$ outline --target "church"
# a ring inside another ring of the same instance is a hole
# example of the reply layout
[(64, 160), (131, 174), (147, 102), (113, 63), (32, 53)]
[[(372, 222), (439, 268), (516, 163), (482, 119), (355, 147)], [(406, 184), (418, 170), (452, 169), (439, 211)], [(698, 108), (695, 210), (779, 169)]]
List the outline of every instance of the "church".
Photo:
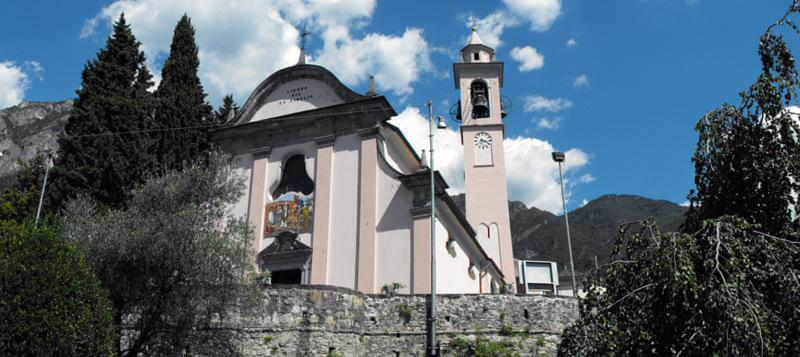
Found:
[(388, 121), (397, 114), (385, 97), (377, 94), (373, 82), (365, 95), (350, 90), (325, 68), (307, 63), (303, 52), (297, 65), (278, 70), (258, 85), (239, 112), (211, 134), (213, 139), (229, 157), (232, 171), (246, 180), (246, 193), (232, 209), (233, 214), (247, 219), (256, 232), (252, 248), (257, 272), (270, 274), (272, 283), (330, 285), (354, 289), (368, 294), (380, 293), (383, 286), (398, 286), (400, 294), (424, 294), (431, 292), (432, 250), (435, 258), (435, 288), (437, 293), (492, 293), (514, 286), (515, 279), (503, 148), (505, 112), (499, 95), (503, 84), (503, 62), (496, 61), (494, 49), (484, 45), (474, 28), (466, 46), (461, 51), (460, 62), (453, 64), (455, 87), (460, 93), (457, 116), (463, 120), (460, 129), (465, 161), (466, 213), (462, 212), (444, 190), (449, 187), (437, 171), (432, 174), (424, 154), (418, 156), (400, 130)]

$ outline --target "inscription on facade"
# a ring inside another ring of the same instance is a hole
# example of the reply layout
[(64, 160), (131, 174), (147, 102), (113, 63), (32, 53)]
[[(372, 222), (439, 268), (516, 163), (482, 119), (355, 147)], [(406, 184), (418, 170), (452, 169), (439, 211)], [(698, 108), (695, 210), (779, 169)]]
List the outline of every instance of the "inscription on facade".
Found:
[(289, 97), (289, 99), (281, 100), (277, 104), (281, 105), (293, 102), (302, 101), (306, 101), (311, 99), (315, 96), (308, 90), (308, 86), (300, 86), (295, 88), (287, 89), (286, 93)]

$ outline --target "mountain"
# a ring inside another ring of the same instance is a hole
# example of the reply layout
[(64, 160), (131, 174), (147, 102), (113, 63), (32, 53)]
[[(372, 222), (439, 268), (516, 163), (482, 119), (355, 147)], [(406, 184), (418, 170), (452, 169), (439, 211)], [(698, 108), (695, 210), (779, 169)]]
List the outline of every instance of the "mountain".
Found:
[[(585, 272), (595, 267), (595, 255), (599, 264), (607, 263), (614, 239), (620, 225), (653, 217), (661, 232), (676, 232), (683, 222), (687, 208), (666, 200), (656, 200), (634, 195), (620, 195), (608, 194), (600, 197), (569, 213), (570, 232), (576, 272)], [(509, 201), (509, 208), (514, 254), (516, 259), (554, 261), (559, 262), (559, 268), (563, 274), (569, 269), (569, 256), (565, 223), (565, 218), (533, 207), (528, 208), (520, 201)], [(465, 198), (462, 194), (452, 198), (463, 211), (465, 206)]]
[(16, 106), (0, 110), (0, 150), (3, 154), (0, 158), (0, 189), (14, 185), (16, 171), (19, 169), (16, 159), (18, 156), (27, 161), (39, 154), (55, 153), (58, 147), (57, 140), (58, 135), (65, 127), (74, 99), (68, 99), (58, 102), (38, 102), (24, 101)]

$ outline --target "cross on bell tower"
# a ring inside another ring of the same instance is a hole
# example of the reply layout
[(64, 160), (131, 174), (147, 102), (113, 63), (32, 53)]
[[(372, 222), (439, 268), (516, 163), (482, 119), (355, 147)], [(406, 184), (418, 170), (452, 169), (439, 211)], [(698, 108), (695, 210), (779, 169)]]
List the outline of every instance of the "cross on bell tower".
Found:
[(459, 114), (463, 121), (460, 127), (465, 163), (466, 216), (471, 225), (476, 228), (479, 242), (483, 248), (499, 267), (505, 276), (506, 283), (513, 283), (515, 279), (515, 269), (513, 259), (503, 144), (504, 138), (504, 127), (503, 118), (505, 114), (499, 90), (503, 85), (503, 62), (497, 62), (494, 49), (484, 44), (477, 32), (477, 19), (472, 17), (472, 32), (465, 47), (461, 51), (461, 61), (453, 64), (455, 86), (460, 92), (460, 103)]

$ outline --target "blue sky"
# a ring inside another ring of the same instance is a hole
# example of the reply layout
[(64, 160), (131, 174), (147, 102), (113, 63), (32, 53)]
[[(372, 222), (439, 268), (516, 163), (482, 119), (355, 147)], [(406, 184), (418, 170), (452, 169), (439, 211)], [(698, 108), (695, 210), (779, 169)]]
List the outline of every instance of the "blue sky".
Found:
[[(548, 0), (463, 1), (286, 0), (171, 0), (111, 1), (83, 0), (79, 1), (5, 1), (0, 4), (0, 107), (16, 106), (21, 100), (56, 101), (76, 96), (85, 62), (93, 59), (111, 31), (110, 23), (124, 10), (148, 57), (148, 66), (158, 77), (175, 25), (184, 12), (192, 18), (201, 52), (201, 77), (210, 101), (216, 107), (226, 93), (232, 93), (241, 106), (254, 87), (272, 72), (295, 63), (299, 54), (298, 32), (305, 22), (312, 33), (307, 44), (308, 62), (325, 66), (356, 92), (366, 92), (370, 73), (375, 76), (379, 93), (386, 95), (400, 116), (391, 121), (402, 129), (416, 149), (426, 148), (427, 126), (418, 105), (433, 99), (435, 115), (446, 115), (458, 96), (452, 77), (452, 65), (470, 33), (470, 15), (478, 18), (478, 33), (486, 44), (496, 48), (498, 60), (506, 63), (503, 93), (514, 102), (513, 112), (506, 118), (506, 151), (510, 197), (552, 212), (561, 212), (557, 168), (550, 158), (550, 151), (567, 151), (566, 179), (570, 211), (603, 194), (633, 194), (682, 203), (693, 185), (694, 169), (690, 160), (697, 138), (693, 125), (706, 112), (726, 102), (738, 103), (738, 92), (748, 87), (759, 73), (758, 36), (785, 13), (790, 1), (630, 0), (602, 1)], [(436, 163), (456, 193), (463, 184), (461, 149), (455, 122), (450, 121), (451, 130), (438, 133)], [(798, 35), (787, 33), (793, 46)]]

